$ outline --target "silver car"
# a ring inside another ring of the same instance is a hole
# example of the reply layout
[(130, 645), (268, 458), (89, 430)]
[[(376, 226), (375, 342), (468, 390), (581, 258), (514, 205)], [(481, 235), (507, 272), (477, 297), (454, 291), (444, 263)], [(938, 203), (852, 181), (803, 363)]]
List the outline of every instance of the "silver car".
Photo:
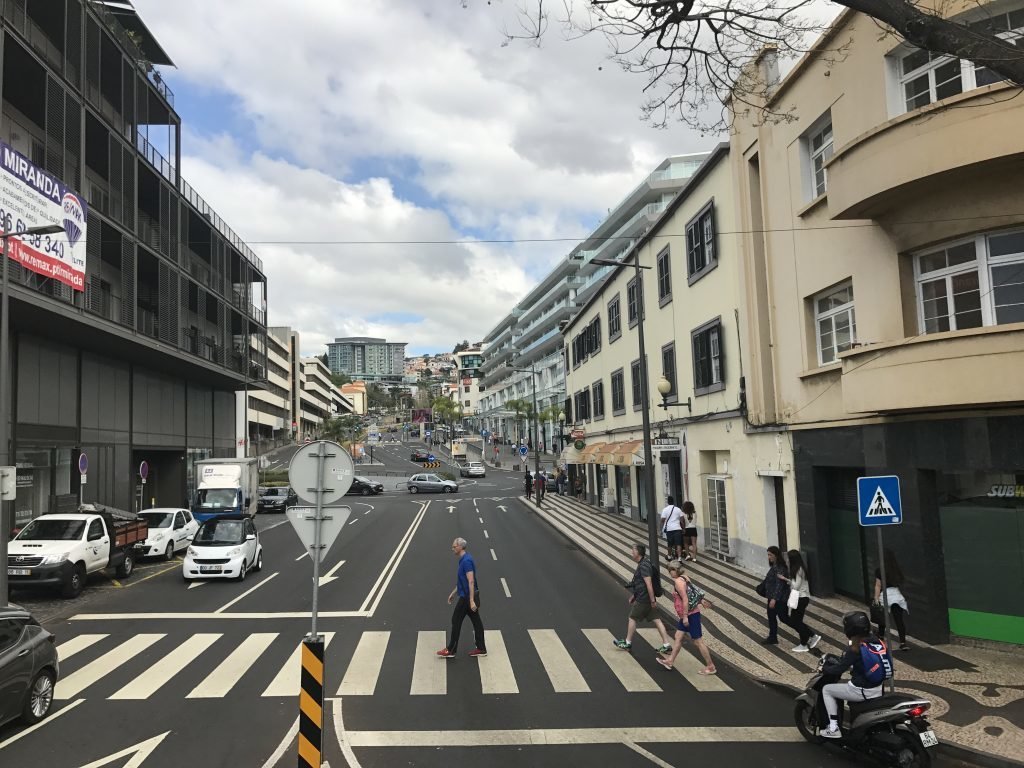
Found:
[(420, 473), (412, 475), (407, 482), (407, 487), (410, 493), (429, 492), (438, 492), (451, 493), (458, 490), (458, 485), (456, 481), (444, 479), (434, 473)]
[(485, 465), (481, 462), (477, 461), (470, 461), (460, 467), (460, 475), (464, 477), (484, 477), (486, 473)]

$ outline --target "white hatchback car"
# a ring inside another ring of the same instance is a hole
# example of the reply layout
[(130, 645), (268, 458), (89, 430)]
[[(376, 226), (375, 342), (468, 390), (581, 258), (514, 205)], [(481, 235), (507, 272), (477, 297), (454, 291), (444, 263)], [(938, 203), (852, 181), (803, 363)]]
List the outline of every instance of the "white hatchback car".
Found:
[(143, 556), (161, 556), (171, 561), (176, 553), (186, 549), (200, 527), (187, 509), (177, 508), (151, 508), (140, 512), (139, 516), (148, 522), (148, 536), (144, 544)]
[(183, 577), (186, 582), (198, 578), (235, 578), (242, 582), (249, 570), (258, 571), (262, 569), (262, 548), (257, 530), (251, 519), (246, 516), (233, 515), (211, 518), (202, 523), (192, 543), (187, 549), (183, 564)]
[(477, 461), (471, 461), (460, 466), (460, 475), (464, 477), (482, 477), (486, 476), (486, 469), (484, 463)]

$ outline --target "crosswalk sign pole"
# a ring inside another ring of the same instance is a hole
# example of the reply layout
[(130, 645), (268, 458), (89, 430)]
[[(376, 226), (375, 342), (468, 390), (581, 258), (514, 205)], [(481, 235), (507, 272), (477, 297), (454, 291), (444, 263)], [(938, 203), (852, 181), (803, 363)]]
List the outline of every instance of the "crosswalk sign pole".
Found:
[(310, 555), (313, 565), (313, 589), (311, 611), (311, 633), (303, 642), (301, 658), (300, 715), (300, 725), (298, 737), (298, 768), (320, 768), (322, 759), (324, 652), (324, 639), (317, 634), (318, 591), (321, 554), (325, 458), (327, 454), (327, 442), (321, 441), (316, 455), (317, 469), (315, 495), (314, 535), (313, 550)]
[[(883, 637), (887, 651), (891, 652), (889, 640), (892, 620), (890, 615), (888, 598), (887, 593), (887, 584), (885, 567), (882, 526), (877, 526), (878, 555), (880, 565), (881, 587), (881, 593), (883, 604), (883, 615), (885, 619), (885, 625)], [(894, 671), (889, 681), (890, 693), (895, 693)]]

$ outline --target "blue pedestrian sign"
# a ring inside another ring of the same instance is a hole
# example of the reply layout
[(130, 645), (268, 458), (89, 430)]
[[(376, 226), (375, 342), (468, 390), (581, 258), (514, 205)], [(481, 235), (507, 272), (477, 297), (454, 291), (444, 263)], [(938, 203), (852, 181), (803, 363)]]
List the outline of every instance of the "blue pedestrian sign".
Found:
[(859, 520), (860, 525), (866, 527), (902, 524), (902, 512), (899, 480), (898, 476), (871, 476), (858, 478), (857, 485)]
[(520, 456), (524, 458), (528, 456), (528, 450), (527, 446), (520, 446), (518, 450)]

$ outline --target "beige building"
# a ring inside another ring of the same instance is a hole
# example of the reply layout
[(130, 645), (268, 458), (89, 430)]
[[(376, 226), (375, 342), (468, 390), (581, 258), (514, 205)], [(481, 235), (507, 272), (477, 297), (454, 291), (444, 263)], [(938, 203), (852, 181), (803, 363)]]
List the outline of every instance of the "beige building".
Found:
[[(770, 107), (796, 119), (757, 125), (747, 114), (737, 114), (730, 159), (739, 207), (739, 261), (742, 266), (745, 345), (752, 359), (745, 375), (750, 422), (788, 428), (795, 458), (798, 524), (787, 514), (789, 542), (806, 552), (815, 593), (841, 592), (863, 600), (872, 593), (877, 556), (875, 537), (858, 525), (857, 476), (898, 475), (904, 520), (884, 533), (903, 569), (914, 634), (933, 640), (958, 635), (1024, 644), (1024, 595), (1006, 595), (1005, 584), (1021, 584), (1024, 546), (1024, 133), (1024, 103), (1019, 92), (969, 62), (929, 54), (882, 36), (873, 19), (846, 10), (829, 33), (775, 89)], [(1018, 43), (1024, 33), (1024, 2), (962, 5), (958, 21), (985, 26)], [(850, 41), (845, 57), (830, 55), (829, 48)], [(771, 56), (760, 59), (762, 75), (772, 78)]]
[[(690, 498), (697, 508), (702, 547), (753, 569), (765, 564), (765, 547), (796, 528), (794, 488), (790, 442), (780, 431), (751, 428), (744, 419), (745, 332), (733, 177), (728, 144), (719, 145), (625, 257), (639, 257), (644, 286), (638, 291), (633, 265), (616, 268), (563, 330), (570, 429), (584, 433), (582, 448), (570, 447), (562, 454), (574, 476), (582, 471), (591, 503), (646, 521), (645, 483), (654, 481), (658, 511), (670, 494), (678, 505)], [(645, 468), (642, 440), (641, 378), (637, 328), (642, 303), (649, 375), (655, 467)], [(663, 407), (657, 385), (662, 375), (672, 385)]]
[(366, 415), (368, 407), (367, 388), (366, 383), (362, 381), (355, 381), (343, 385), (339, 388), (342, 394), (352, 404), (352, 413), (359, 415)]

